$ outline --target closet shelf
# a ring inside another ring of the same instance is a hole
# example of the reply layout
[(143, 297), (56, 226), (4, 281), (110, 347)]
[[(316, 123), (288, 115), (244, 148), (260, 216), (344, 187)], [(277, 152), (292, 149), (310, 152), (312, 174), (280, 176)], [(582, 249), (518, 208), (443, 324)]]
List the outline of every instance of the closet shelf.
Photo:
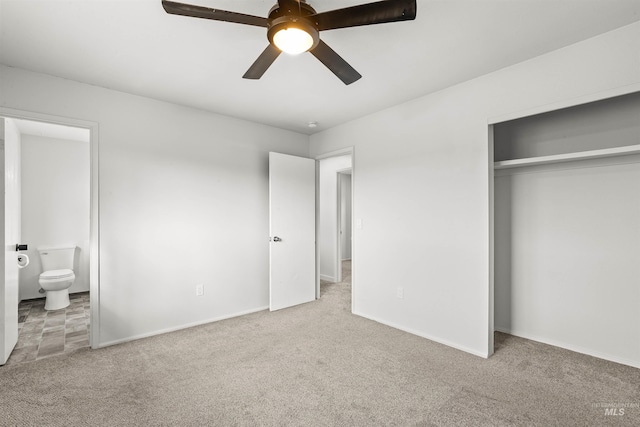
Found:
[(528, 158), (500, 161), (494, 163), (494, 170), (514, 168), (528, 166), (567, 162), (579, 160), (593, 159), (618, 156), (630, 154), (640, 154), (640, 144), (627, 146), (578, 152)]

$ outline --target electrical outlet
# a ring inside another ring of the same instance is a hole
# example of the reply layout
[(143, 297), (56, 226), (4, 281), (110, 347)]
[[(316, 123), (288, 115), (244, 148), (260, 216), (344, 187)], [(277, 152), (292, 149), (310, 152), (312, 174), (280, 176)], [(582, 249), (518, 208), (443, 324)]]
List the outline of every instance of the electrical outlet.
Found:
[(403, 299), (404, 295), (404, 291), (403, 287), (398, 287), (397, 290), (397, 298), (399, 299)]
[(204, 286), (203, 284), (199, 284), (197, 285), (196, 286), (196, 296), (203, 296), (204, 294)]

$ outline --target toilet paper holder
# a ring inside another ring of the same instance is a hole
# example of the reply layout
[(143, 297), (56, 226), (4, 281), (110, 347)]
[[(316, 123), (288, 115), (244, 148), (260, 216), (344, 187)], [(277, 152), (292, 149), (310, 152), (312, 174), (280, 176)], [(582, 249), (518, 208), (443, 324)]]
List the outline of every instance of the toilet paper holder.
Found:
[(27, 250), (28, 250), (28, 245), (26, 244), (16, 244), (16, 251)]
[(28, 266), (30, 262), (29, 257), (25, 254), (20, 253), (20, 254), (17, 255), (17, 261), (19, 270)]

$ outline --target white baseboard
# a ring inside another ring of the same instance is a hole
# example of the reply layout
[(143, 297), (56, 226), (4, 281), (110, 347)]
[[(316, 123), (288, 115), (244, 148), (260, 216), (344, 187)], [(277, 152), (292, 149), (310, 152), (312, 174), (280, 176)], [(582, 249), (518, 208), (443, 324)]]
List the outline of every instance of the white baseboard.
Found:
[(130, 337), (114, 340), (98, 344), (97, 348), (101, 348), (132, 341), (153, 336), (167, 333), (189, 328), (219, 321), (241, 316), (270, 309), (266, 306), (232, 314), (204, 320), (174, 327), (158, 330), (151, 332), (137, 335)]
[(638, 368), (640, 368), (640, 361), (636, 361), (630, 360), (606, 353), (585, 348), (543, 337), (521, 331), (506, 328), (496, 327), (495, 330), (503, 333), (557, 347), (584, 354), (598, 358)]
[(332, 276), (328, 276), (326, 275), (320, 274), (320, 279), (324, 281), (328, 281), (333, 283), (337, 282), (337, 280), (336, 278)]
[(478, 356), (486, 359), (491, 355), (486, 352), (480, 351), (437, 337), (409, 328), (404, 327), (391, 322), (384, 321), (372, 316), (367, 315), (360, 312), (353, 311), (354, 314), (399, 330), (436, 342), (458, 350)]

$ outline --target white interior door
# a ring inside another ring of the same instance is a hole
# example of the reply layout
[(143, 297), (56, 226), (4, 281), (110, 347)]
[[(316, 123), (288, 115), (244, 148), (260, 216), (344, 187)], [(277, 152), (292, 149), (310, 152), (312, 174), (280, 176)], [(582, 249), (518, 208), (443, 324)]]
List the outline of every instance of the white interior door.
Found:
[(0, 364), (5, 364), (17, 342), (18, 334), (18, 293), (19, 289), (16, 244), (20, 242), (20, 134), (13, 120), (0, 118), (0, 166), (2, 170), (0, 174), (0, 188), (4, 190), (0, 198), (0, 241), (4, 249), (4, 255), (0, 257), (0, 294), (2, 299), (0, 303)]
[(316, 295), (315, 276), (316, 263), (315, 222), (315, 186), (316, 168), (314, 159), (304, 158), (276, 153), (269, 154), (270, 239), (270, 310), (276, 310), (315, 300)]

